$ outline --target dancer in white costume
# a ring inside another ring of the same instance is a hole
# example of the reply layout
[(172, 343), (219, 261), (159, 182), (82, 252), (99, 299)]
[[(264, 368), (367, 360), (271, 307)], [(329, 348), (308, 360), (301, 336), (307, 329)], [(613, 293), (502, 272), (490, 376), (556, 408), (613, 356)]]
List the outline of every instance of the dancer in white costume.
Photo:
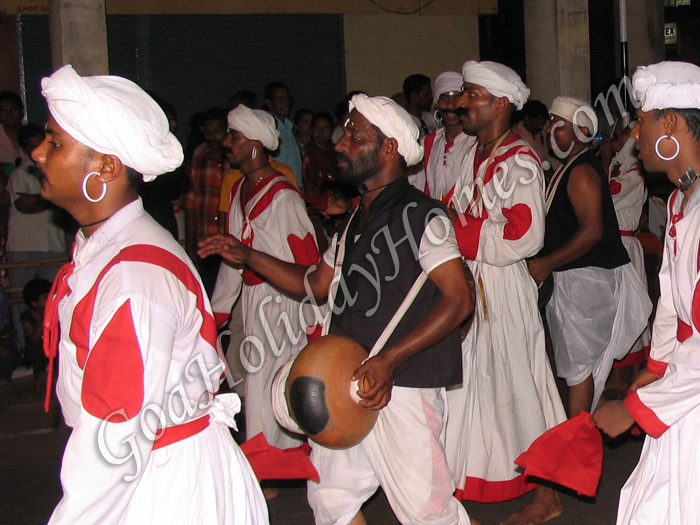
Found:
[(453, 233), (442, 206), (409, 185), (404, 169), (420, 162), (423, 152), (417, 141), (419, 131), (407, 113), (389, 98), (358, 95), (352, 98), (344, 135), (337, 144), (341, 178), (362, 188), (362, 203), (350, 221), (342, 263), (336, 259), (336, 239), (316, 267), (290, 264), (248, 247), (229, 235), (214, 236), (201, 244), (200, 256), (218, 252), (227, 260), (253, 268), (277, 286), (297, 295), (312, 293), (318, 300), (333, 292), (333, 311), (328, 333), (352, 337), (368, 351), (373, 346), (420, 274), (428, 274), (415, 303), (406, 311), (382, 351), (353, 371), (362, 386), (358, 391), (361, 406), (380, 411), (374, 428), (362, 442), (348, 449), (334, 450), (312, 443), (311, 460), (319, 472), (320, 482), (308, 482), (308, 499), (317, 524), (365, 524), (360, 507), (381, 486), (401, 523), (458, 525), (470, 523), (464, 508), (453, 496), (454, 485), (444, 453), (445, 388), (460, 382), (459, 323), (470, 313), (472, 304)]
[(223, 359), (217, 351), (216, 329), (210, 306), (194, 267), (179, 244), (145, 212), (138, 196), (138, 183), (175, 169), (183, 160), (181, 145), (169, 131), (166, 117), (157, 104), (134, 83), (113, 76), (81, 77), (68, 65), (41, 82), (51, 115), (47, 124), (45, 140), (32, 154), (42, 172), (41, 195), (69, 212), (82, 225), (77, 235), (72, 264), (66, 265), (57, 277), (47, 306), (45, 348), (52, 355), (59, 346), (60, 366), (57, 391), (66, 422), (73, 430), (66, 445), (61, 472), (63, 495), (49, 523), (183, 523), (256, 524), (268, 522), (267, 508), (253, 471), (224, 424), (231, 426), (241, 403), (235, 394), (214, 398), (224, 371)]
[(448, 204), (454, 193), (455, 186), (465, 154), (477, 139), (473, 136), (467, 135), (463, 130), (457, 110), (459, 100), (461, 96), (462, 77), (460, 73), (449, 71), (445, 71), (438, 76), (435, 83), (435, 94), (434, 101), (437, 107), (436, 113), (444, 126), (428, 134), (423, 143), (424, 149), (424, 157), (421, 171), (417, 174), (412, 182), (417, 188), (433, 198)]
[[(447, 392), (449, 413), (446, 444), (448, 460), (455, 475), (458, 497), (485, 502), (510, 500), (536, 487), (517, 471), (514, 461), (542, 433), (566, 419), (546, 353), (543, 326), (537, 307), (537, 289), (524, 260), (536, 254), (544, 242), (544, 180), (539, 158), (522, 138), (510, 131), (511, 104), (520, 109), (530, 92), (515, 72), (498, 63), (471, 61), (463, 66), (464, 93), (458, 105), (468, 111), (461, 121), (467, 131), (476, 134), (478, 140), (467, 153), (455, 193), (459, 215), (454, 222), (461, 254), (468, 260), (477, 285), (477, 304), (472, 327), (463, 344), (463, 386)], [(540, 523), (561, 513), (561, 505), (554, 491), (540, 487), (532, 504), (511, 520)]]
[(631, 134), (637, 141), (639, 156), (647, 170), (666, 173), (670, 181), (679, 188), (670, 196), (668, 207), (670, 219), (667, 226), (664, 255), (660, 276), (661, 295), (653, 328), (651, 351), (647, 369), (631, 387), (632, 392), (625, 400), (606, 403), (594, 413), (594, 419), (600, 429), (612, 436), (622, 433), (636, 421), (648, 433), (639, 463), (622, 490), (617, 524), (687, 525), (699, 523), (700, 480), (698, 476), (700, 440), (700, 288), (700, 198), (697, 173), (700, 169), (700, 67), (680, 62), (662, 62), (637, 69), (633, 79), (634, 93), (641, 105), (637, 112), (639, 123)]
[[(316, 264), (319, 259), (314, 230), (298, 190), (287, 178), (268, 164), (268, 152), (277, 149), (278, 137), (273, 118), (266, 111), (249, 109), (241, 105), (228, 114), (228, 134), (223, 144), (228, 150), (227, 157), (232, 164), (239, 166), (245, 175), (233, 187), (229, 215), (228, 232), (255, 249), (274, 254), (284, 261), (307, 265)], [(225, 263), (220, 269), (211, 303), (218, 321), (225, 320), (239, 294), (242, 293), (242, 307), (245, 338), (240, 349), (242, 361), (247, 371), (245, 382), (245, 412), (247, 437), (251, 438), (262, 431), (269, 445), (283, 449), (299, 446), (302, 442), (302, 436), (289, 433), (278, 424), (272, 412), (271, 399), (271, 382), (276, 371), (307, 344), (307, 323), (314, 325), (310, 308), (303, 309), (298, 299), (280, 292), (247, 267), (239, 270)]]
[[(616, 139), (621, 140), (627, 137), (622, 147), (612, 159), (609, 171), (610, 192), (615, 210), (622, 242), (628, 253), (631, 263), (639, 275), (642, 283), (646, 286), (647, 281), (643, 250), (641, 244), (634, 234), (638, 228), (643, 207), (647, 199), (647, 190), (636, 153), (636, 141), (629, 136), (632, 128), (637, 124), (634, 120), (628, 127), (620, 131), (621, 138)], [(618, 362), (613, 366), (629, 366), (643, 362), (648, 352), (651, 334), (648, 326), (632, 347), (628, 356)]]

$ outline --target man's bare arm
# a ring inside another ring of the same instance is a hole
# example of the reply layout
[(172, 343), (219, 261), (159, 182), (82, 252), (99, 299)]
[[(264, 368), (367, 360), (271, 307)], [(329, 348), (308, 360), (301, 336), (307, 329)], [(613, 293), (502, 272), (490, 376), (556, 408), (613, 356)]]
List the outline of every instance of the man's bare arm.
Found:
[(413, 356), (441, 341), (465, 319), (473, 312), (474, 306), (460, 258), (456, 258), (442, 264), (429, 273), (428, 277), (439, 289), (441, 297), (425, 318), (408, 334), (395, 345), (383, 351), (359, 367), (354, 373), (354, 379), (364, 378), (360, 385), (366, 384), (370, 387), (365, 391), (360, 388), (361, 405), (371, 409), (382, 409), (391, 399), (391, 389), (393, 382), (393, 375), (397, 367)]
[(553, 270), (574, 260), (588, 252), (603, 237), (603, 214), (600, 177), (593, 167), (584, 163), (574, 168), (568, 181), (567, 192), (580, 227), (565, 244), (547, 256), (533, 259), (528, 262), (530, 273), (537, 282), (545, 280)]
[(273, 286), (298, 297), (304, 297), (310, 294), (318, 300), (326, 299), (333, 276), (333, 270), (322, 259), (317, 266), (307, 266), (286, 262), (267, 254), (246, 246), (233, 236), (226, 234), (216, 234), (199, 243), (198, 256), (203, 258), (213, 254), (218, 254), (236, 266), (245, 265), (267, 279)]

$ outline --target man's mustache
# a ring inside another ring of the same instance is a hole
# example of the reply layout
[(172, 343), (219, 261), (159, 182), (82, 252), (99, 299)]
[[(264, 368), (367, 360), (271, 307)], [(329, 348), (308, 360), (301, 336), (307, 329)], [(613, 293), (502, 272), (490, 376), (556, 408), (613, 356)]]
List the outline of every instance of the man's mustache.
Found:
[(35, 165), (29, 165), (31, 166), (27, 166), (27, 172), (31, 175), (38, 179), (38, 180), (43, 182), (46, 178), (46, 174), (45, 173), (42, 169)]

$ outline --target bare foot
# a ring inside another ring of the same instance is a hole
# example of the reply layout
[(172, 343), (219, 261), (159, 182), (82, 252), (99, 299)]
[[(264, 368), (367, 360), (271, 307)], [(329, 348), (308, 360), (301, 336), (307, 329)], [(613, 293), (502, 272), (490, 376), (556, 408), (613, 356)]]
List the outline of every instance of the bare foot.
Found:
[(562, 505), (558, 495), (553, 489), (540, 485), (535, 491), (532, 501), (521, 510), (498, 525), (534, 525), (546, 522), (562, 514)]
[(266, 500), (271, 500), (277, 498), (279, 495), (279, 489), (275, 487), (267, 487), (262, 489), (263, 491), (264, 496)]
[(481, 522), (472, 517), (470, 517), (470, 524), (473, 525), (481, 525)]

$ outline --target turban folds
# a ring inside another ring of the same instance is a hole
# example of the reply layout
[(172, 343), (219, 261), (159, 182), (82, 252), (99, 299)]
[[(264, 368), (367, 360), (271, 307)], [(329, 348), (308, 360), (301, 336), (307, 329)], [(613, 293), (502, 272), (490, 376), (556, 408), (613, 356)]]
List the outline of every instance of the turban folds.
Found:
[(483, 87), (495, 97), (505, 97), (520, 110), (528, 99), (530, 91), (517, 73), (507, 66), (495, 62), (485, 61), (480, 62), (474, 61), (466, 61), (462, 68), (462, 74), (464, 82), (475, 84)]
[(387, 138), (394, 138), (398, 143), (398, 150), (404, 159), (408, 167), (420, 162), (423, 157), (423, 147), (418, 143), (419, 131), (409, 114), (395, 102), (389, 98), (381, 96), (369, 97), (363, 93), (353, 96), (349, 104), (349, 111), (355, 109), (360, 113), (373, 125), (379, 128)]
[(598, 120), (595, 111), (589, 103), (577, 98), (560, 96), (555, 98), (549, 110), (550, 114), (556, 115), (580, 127), (588, 128), (591, 136), (596, 134), (598, 126)]
[(181, 144), (169, 130), (168, 120), (161, 108), (149, 95), (133, 82), (117, 76), (102, 76), (80, 77), (70, 65), (65, 65), (50, 76), (42, 79), (42, 95), (46, 98), (51, 115), (61, 128), (78, 141), (100, 153), (114, 155), (125, 165), (141, 173), (145, 182), (149, 182), (159, 175), (170, 172), (182, 164), (184, 156)]
[(279, 131), (276, 129), (274, 117), (265, 111), (256, 109), (252, 110), (243, 105), (239, 105), (228, 114), (228, 128), (243, 133), (248, 140), (258, 140), (262, 143), (264, 147), (271, 151), (276, 150), (279, 144)]
[(638, 67), (632, 78), (634, 94), (640, 104), (643, 111), (649, 111), (653, 109), (664, 109), (668, 108), (687, 109), (691, 108), (700, 109), (700, 67), (690, 63), (670, 61), (665, 61), (650, 65)]
[(463, 84), (463, 78), (459, 73), (451, 71), (447, 71), (440, 74), (436, 79), (434, 93), (434, 104), (438, 101), (440, 95), (447, 92), (453, 91), (460, 92)]

